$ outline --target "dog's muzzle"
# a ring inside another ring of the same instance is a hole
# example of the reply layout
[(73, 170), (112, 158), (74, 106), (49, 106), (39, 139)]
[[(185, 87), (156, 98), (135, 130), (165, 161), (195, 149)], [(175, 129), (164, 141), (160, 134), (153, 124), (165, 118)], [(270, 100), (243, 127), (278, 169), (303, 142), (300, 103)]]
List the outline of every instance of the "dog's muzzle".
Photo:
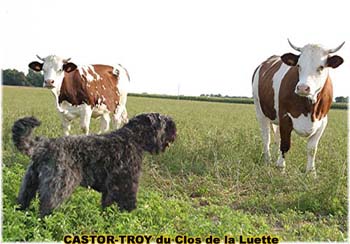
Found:
[(166, 135), (167, 135), (166, 138), (163, 149), (162, 151), (164, 151), (168, 146), (169, 148), (170, 144), (174, 142), (176, 138), (177, 134), (175, 122), (170, 118), (167, 118)]

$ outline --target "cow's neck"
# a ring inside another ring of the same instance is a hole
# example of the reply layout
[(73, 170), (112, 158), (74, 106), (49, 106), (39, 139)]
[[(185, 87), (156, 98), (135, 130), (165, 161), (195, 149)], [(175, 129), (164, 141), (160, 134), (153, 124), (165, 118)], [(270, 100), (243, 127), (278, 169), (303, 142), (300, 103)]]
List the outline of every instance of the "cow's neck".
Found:
[[(314, 77), (315, 81), (314, 81), (316, 86), (320, 86), (319, 87), (314, 93), (313, 91), (313, 95), (308, 96), (308, 99), (311, 100), (312, 104), (316, 104), (316, 103), (319, 99), (320, 96), (319, 96), (322, 91), (323, 93), (328, 91), (323, 88), (327, 87), (326, 84), (328, 82), (330, 82), (329, 73), (328, 69), (325, 69), (322, 74), (318, 77)], [(324, 81), (323, 85), (317, 84), (322, 80)], [(299, 75), (299, 80), (300, 78), (300, 73)], [(302, 79), (305, 80), (307, 79)]]
[(87, 103), (89, 102), (85, 85), (82, 84), (83, 81), (80, 76), (78, 71), (76, 70), (74, 71), (69, 73), (65, 73), (65, 76), (62, 82), (62, 84), (58, 94), (58, 103), (60, 104), (64, 101), (76, 106), (80, 105), (83, 103)]
[(64, 87), (67, 85), (67, 79), (65, 79), (66, 74), (62, 77), (62, 81), (61, 84), (58, 84), (54, 87), (56, 88), (51, 89), (51, 91), (55, 98), (55, 104), (58, 111), (62, 113), (66, 113), (66, 112), (61, 106), (61, 102), (62, 102), (60, 98), (65, 91)]
[(55, 98), (55, 103), (56, 107), (59, 112), (63, 113), (64, 111), (61, 107), (59, 103), (60, 87), (56, 87), (52, 89), (51, 90), (51, 91)]
[(324, 85), (320, 91), (317, 95), (317, 99), (316, 100), (314, 104), (313, 102), (312, 117), (313, 121), (317, 119), (318, 120), (326, 116), (331, 106), (333, 99), (333, 88), (331, 80), (329, 76), (328, 76)]
[[(320, 87), (315, 93), (315, 94), (309, 97), (309, 100), (311, 100), (312, 104), (316, 104), (320, 98), (320, 94), (324, 93), (326, 92), (324, 88), (325, 88), (326, 84), (326, 82), (328, 82), (329, 77), (327, 77), (326, 81), (323, 87)], [(321, 97), (322, 99), (322, 96)]]
[(317, 91), (314, 95), (309, 98), (309, 100), (310, 100), (312, 104), (316, 104), (318, 100), (318, 97), (320, 93), (320, 89), (319, 91)]

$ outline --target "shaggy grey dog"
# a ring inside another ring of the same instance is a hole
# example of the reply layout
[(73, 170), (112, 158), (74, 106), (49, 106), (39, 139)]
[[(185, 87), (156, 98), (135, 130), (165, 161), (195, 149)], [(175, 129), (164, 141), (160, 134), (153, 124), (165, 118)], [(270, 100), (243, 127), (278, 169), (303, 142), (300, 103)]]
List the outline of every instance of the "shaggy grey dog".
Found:
[(68, 136), (57, 138), (33, 137), (31, 135), (33, 128), (41, 124), (35, 117), (26, 117), (15, 122), (12, 129), (14, 143), (18, 150), (31, 157), (31, 162), (23, 179), (18, 198), (20, 209), (26, 209), (38, 190), (40, 201), (40, 215), (44, 216), (50, 213), (72, 194), (73, 190), (79, 185), (92, 188), (102, 193), (101, 203), (104, 208), (116, 202), (120, 209), (130, 211), (136, 208), (136, 198), (143, 154), (145, 150), (154, 155), (164, 151), (169, 144), (175, 140), (176, 134), (176, 127), (174, 121), (169, 117), (155, 113), (137, 115), (120, 129), (103, 135), (92, 135)]

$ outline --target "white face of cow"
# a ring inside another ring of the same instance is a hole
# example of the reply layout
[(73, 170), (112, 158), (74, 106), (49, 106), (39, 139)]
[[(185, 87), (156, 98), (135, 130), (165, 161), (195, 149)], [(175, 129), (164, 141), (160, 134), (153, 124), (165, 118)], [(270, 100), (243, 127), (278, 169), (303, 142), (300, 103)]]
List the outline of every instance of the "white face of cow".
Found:
[(330, 57), (330, 53), (334, 52), (340, 49), (343, 44), (339, 46), (336, 50), (329, 50), (325, 49), (319, 45), (315, 45), (309, 44), (302, 48), (298, 48), (294, 46), (290, 43), (295, 50), (300, 51), (300, 55), (297, 55), (290, 53), (285, 54), (281, 56), (282, 61), (288, 65), (295, 66), (298, 68), (299, 74), (299, 81), (295, 88), (295, 93), (300, 96), (308, 97), (310, 99), (314, 102), (316, 102), (318, 93), (321, 91), (327, 79), (328, 75), (328, 68), (335, 68), (343, 63), (343, 59), (336, 55)]
[(324, 49), (318, 46), (312, 45), (306, 45), (302, 50), (297, 65), (296, 65), (299, 71), (299, 81), (296, 86), (295, 93), (301, 96), (307, 96), (312, 98), (314, 96), (322, 89), (325, 82), (328, 76), (328, 70), (326, 67), (326, 65), (328, 54)]
[(43, 71), (44, 79), (43, 87), (49, 88), (53, 91), (57, 91), (57, 93), (59, 93), (64, 77), (64, 72), (70, 72), (76, 69), (78, 67), (73, 63), (69, 63), (67, 59), (63, 59), (59, 57), (54, 55), (50, 55), (49, 57), (43, 58), (37, 57), (43, 61), (43, 63), (40, 63), (36, 61), (30, 63), (29, 66), (32, 69), (36, 71)]

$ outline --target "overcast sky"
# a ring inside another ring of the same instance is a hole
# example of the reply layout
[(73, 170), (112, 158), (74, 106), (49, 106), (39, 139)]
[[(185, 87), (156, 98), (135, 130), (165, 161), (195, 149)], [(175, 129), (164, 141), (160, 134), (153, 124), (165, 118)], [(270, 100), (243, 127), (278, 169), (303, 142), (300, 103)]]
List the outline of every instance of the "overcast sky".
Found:
[(328, 48), (333, 48), (346, 41), (345, 45), (337, 54), (343, 57), (345, 61), (339, 68), (331, 71), (335, 96), (349, 95), (350, 73), (349, 65), (350, 59), (350, 13), (345, 1), (303, 0), (283, 1), (264, 0), (224, 1), (218, 0), (204, 1), (178, 0), (174, 1), (158, 0), (129, 1), (105, 0), (82, 1), (64, 0), (55, 1), (33, 0), (28, 1), (6, 0), (1, 3), (1, 65), (3, 69), (14, 68), (26, 72), (28, 63), (36, 59), (36, 53), (43, 57), (52, 54), (69, 58), (77, 64), (121, 64), (128, 69), (131, 77), (131, 92), (142, 92), (164, 94), (181, 94), (185, 95), (216, 94), (240, 96), (251, 96), (251, 79), (253, 71), (259, 63), (273, 54), (281, 55), (286, 52), (294, 52), (287, 43), (287, 37), (297, 46), (313, 43), (321, 44)]

